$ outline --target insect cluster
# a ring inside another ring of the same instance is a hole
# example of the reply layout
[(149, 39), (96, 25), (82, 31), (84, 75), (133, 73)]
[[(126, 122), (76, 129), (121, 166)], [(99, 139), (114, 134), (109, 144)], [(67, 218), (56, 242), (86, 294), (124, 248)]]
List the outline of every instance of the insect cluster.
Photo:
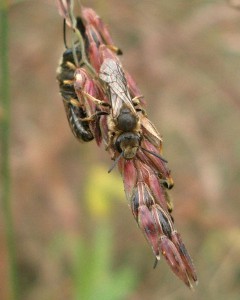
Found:
[(64, 51), (57, 73), (57, 77), (69, 125), (75, 137), (82, 142), (87, 142), (94, 139), (98, 145), (104, 144), (107, 151), (114, 161), (112, 168), (117, 165), (122, 176), (126, 195), (134, 217), (152, 249), (157, 263), (162, 253), (173, 272), (190, 287), (198, 280), (192, 261), (180, 236), (174, 227), (172, 215), (172, 204), (167, 191), (173, 187), (173, 181), (166, 161), (162, 156), (162, 139), (156, 128), (148, 118), (144, 108), (145, 101), (132, 77), (123, 68), (119, 58), (121, 50), (115, 46), (105, 24), (91, 8), (82, 8), (81, 17), (74, 18), (69, 14), (70, 6), (61, 4), (60, 13), (66, 20), (67, 24), (77, 36), (77, 41)]

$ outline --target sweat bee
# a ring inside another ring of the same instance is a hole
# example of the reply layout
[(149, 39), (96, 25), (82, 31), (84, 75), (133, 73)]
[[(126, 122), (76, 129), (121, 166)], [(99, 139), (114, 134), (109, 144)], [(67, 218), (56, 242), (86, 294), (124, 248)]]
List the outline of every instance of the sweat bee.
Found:
[[(64, 106), (68, 121), (70, 127), (75, 137), (80, 141), (87, 142), (93, 140), (94, 136), (89, 126), (89, 122), (83, 120), (87, 118), (86, 110), (83, 105), (79, 102), (74, 86), (74, 80), (75, 72), (78, 67), (77, 64), (81, 61), (82, 55), (79, 46), (76, 44), (74, 49), (66, 47), (65, 28), (65, 22), (64, 24), (64, 41), (66, 48), (62, 56), (59, 66), (57, 70), (57, 78), (59, 85), (60, 93), (62, 97)], [(82, 35), (85, 36), (85, 28), (80, 18), (77, 18), (77, 26)], [(73, 55), (75, 50), (75, 56)]]
[(109, 135), (109, 145), (113, 144), (119, 153), (121, 153), (125, 159), (131, 159), (135, 156), (138, 149), (140, 145), (141, 137), (140, 121), (127, 87), (127, 83), (122, 69), (120, 65), (114, 60), (109, 58), (105, 59), (100, 69), (100, 79), (107, 83), (107, 87), (112, 106), (110, 115), (108, 119)]
[(108, 119), (109, 138), (108, 139), (108, 148), (112, 148), (120, 154), (119, 159), (122, 157), (127, 160), (132, 159), (135, 157), (139, 149), (149, 153), (159, 158), (162, 162), (167, 162), (161, 155), (149, 149), (144, 148), (141, 144), (144, 136), (150, 137), (149, 133), (147, 136), (144, 132), (151, 133), (154, 138), (154, 143), (157, 148), (161, 148), (161, 139), (157, 131), (151, 122), (147, 118), (143, 109), (140, 105), (139, 96), (132, 98), (128, 88), (128, 84), (123, 70), (120, 64), (116, 59), (110, 58), (106, 58), (103, 62), (100, 69), (99, 77), (106, 85), (107, 92), (109, 96), (111, 104), (111, 107)]

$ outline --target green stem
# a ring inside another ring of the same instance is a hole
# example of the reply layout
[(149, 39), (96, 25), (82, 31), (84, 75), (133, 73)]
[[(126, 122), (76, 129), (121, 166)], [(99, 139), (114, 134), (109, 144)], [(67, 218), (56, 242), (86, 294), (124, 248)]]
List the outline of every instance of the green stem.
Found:
[(9, 146), (10, 124), (10, 103), (9, 74), (8, 42), (8, 8), (7, 1), (2, 1), (0, 8), (0, 37), (1, 45), (0, 49), (1, 75), (1, 96), (0, 119), (1, 160), (1, 180), (2, 184), (1, 193), (2, 204), (5, 226), (9, 266), (10, 287), (11, 299), (15, 300), (19, 298), (16, 256), (15, 239), (14, 234), (12, 213), (11, 208), (11, 186), (10, 173)]

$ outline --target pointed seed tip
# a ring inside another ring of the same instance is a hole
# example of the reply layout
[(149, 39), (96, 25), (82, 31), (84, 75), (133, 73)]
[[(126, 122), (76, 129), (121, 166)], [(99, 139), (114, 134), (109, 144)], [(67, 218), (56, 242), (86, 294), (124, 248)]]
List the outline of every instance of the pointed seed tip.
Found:
[(155, 261), (153, 265), (153, 269), (155, 269), (158, 263), (159, 260), (160, 262), (160, 256), (158, 255), (155, 256)]

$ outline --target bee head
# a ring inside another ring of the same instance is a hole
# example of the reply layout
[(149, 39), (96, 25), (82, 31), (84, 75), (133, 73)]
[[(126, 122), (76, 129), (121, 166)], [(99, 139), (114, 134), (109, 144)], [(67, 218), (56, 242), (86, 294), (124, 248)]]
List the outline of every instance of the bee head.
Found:
[(130, 132), (127, 132), (120, 134), (116, 141), (115, 145), (118, 152), (121, 153), (123, 152), (123, 157), (126, 159), (132, 159), (136, 154), (140, 145), (141, 138), (140, 137), (138, 134)]

